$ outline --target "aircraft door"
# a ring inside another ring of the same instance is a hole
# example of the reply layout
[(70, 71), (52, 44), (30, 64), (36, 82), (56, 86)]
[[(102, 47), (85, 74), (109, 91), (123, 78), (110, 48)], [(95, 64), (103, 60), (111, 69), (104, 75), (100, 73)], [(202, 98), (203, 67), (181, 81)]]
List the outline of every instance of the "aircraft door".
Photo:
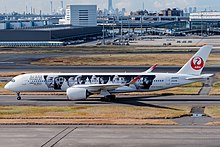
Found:
[(166, 85), (170, 85), (170, 81), (171, 81), (169, 76), (168, 78), (167, 76), (166, 81)]
[(29, 79), (25, 78), (20, 79), (23, 81), (21, 81), (22, 85), (27, 85), (28, 84), (28, 80)]

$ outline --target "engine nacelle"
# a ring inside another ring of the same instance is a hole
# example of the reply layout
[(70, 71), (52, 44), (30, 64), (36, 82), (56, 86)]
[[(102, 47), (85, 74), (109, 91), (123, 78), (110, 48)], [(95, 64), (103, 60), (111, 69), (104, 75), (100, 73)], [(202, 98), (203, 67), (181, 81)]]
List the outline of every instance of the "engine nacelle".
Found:
[(83, 100), (87, 99), (90, 94), (89, 93), (87, 89), (81, 88), (73, 88), (71, 87), (67, 89), (66, 92), (68, 99), (73, 100)]

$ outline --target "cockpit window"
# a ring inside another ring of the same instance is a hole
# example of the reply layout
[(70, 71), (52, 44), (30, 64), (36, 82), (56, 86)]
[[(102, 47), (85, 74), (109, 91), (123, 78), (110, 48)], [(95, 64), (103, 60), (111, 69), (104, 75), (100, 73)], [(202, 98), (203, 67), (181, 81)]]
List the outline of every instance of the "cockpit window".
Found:
[(11, 82), (15, 82), (15, 79), (11, 79)]

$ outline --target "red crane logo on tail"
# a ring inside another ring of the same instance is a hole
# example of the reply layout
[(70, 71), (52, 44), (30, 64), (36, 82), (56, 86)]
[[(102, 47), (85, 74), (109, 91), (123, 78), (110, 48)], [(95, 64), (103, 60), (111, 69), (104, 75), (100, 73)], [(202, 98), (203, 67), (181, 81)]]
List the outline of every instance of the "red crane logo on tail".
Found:
[(194, 57), (191, 62), (191, 67), (195, 70), (199, 70), (203, 68), (204, 66), (204, 61), (201, 57), (197, 56), (198, 57)]

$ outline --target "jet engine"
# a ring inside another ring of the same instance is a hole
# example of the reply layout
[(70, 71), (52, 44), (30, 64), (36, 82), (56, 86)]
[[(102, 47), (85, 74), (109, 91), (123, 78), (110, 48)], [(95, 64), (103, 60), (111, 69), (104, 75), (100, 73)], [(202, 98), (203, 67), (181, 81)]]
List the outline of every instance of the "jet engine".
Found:
[(66, 92), (68, 99), (73, 100), (84, 100), (88, 98), (90, 94), (87, 89), (83, 88), (73, 88), (71, 87), (67, 89)]

